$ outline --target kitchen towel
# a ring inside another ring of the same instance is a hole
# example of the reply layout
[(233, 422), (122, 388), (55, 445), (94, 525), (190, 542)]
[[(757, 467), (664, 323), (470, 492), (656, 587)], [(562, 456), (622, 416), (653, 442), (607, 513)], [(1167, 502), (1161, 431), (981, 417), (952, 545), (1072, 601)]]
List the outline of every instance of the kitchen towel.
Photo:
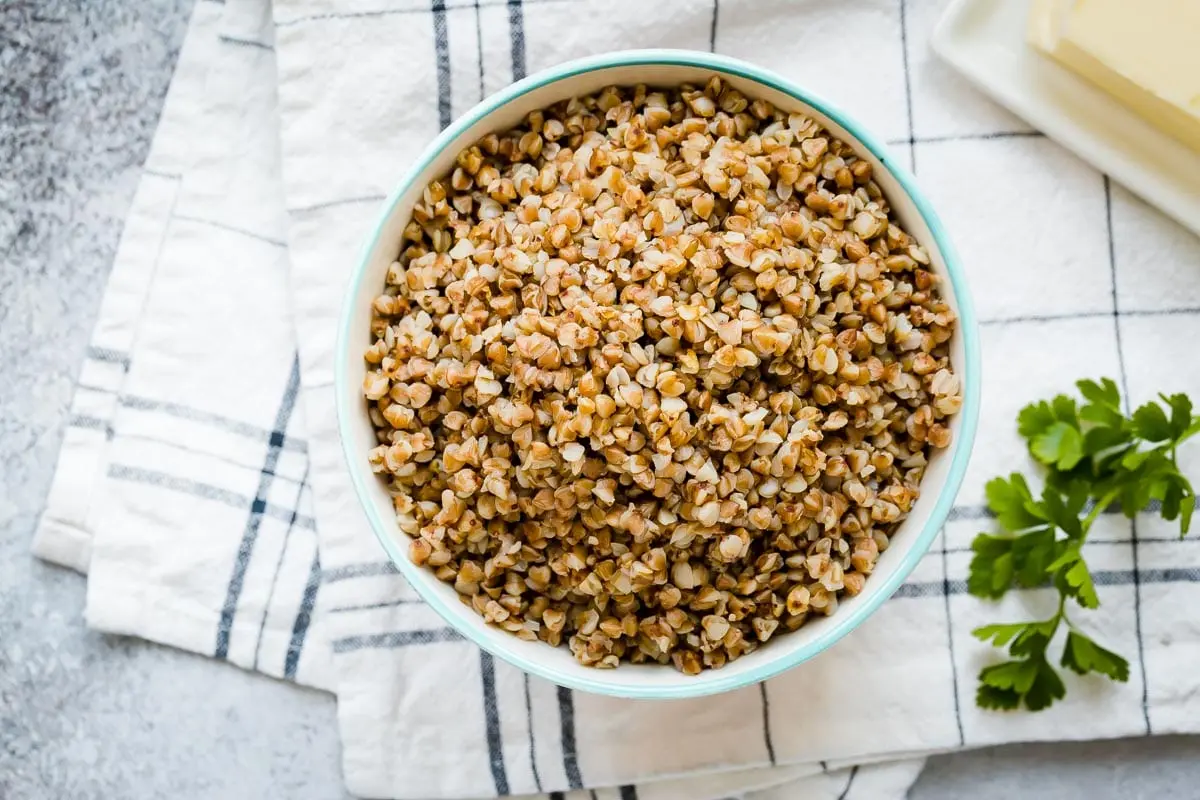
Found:
[(282, 208), (273, 57), (269, 50), (237, 44), (238, 5), (198, 1), (155, 138), (132, 204), (77, 389), (57, 471), (33, 547), (40, 556), (89, 572), (86, 616), (90, 625), (213, 655), (244, 667), (332, 689), (328, 636), (309, 635), (315, 616), (317, 546), (307, 479), (309, 462), (298, 392), (295, 335), (287, 292), (286, 216)]
[[(1158, 391), (1200, 391), (1188, 344), (1200, 328), (1200, 243), (1049, 141), (971, 91), (928, 57), (927, 43), (941, 0), (593, 2), (578, 0), (443, 1), (277, 0), (271, 20), (263, 4), (201, 0), (127, 229), (81, 382), (65, 447), (36, 547), (41, 555), (79, 567), (91, 564), (87, 619), (98, 627), (156, 639), (337, 692), (347, 786), (366, 797), (471, 797), (615, 787), (609, 796), (717, 797), (847, 764), (1019, 740), (1107, 737), (1200, 730), (1200, 678), (1194, 670), (1200, 627), (1176, 611), (1198, 600), (1200, 544), (1179, 541), (1155, 518), (1102, 520), (1088, 549), (1104, 606), (1084, 622), (1133, 662), (1127, 685), (1069, 677), (1069, 699), (1041, 715), (983, 713), (973, 703), (974, 674), (995, 655), (969, 636), (977, 624), (1041, 613), (1053, 599), (1044, 591), (1021, 592), (993, 607), (964, 594), (969, 540), (981, 527), (984, 481), (1026, 463), (1012, 422), (1017, 408), (1086, 376), (1112, 375), (1140, 402)], [(766, 684), (716, 698), (666, 704), (636, 703), (569, 692), (527, 677), (451, 636), (380, 556), (346, 480), (332, 416), (333, 323), (350, 265), (380, 201), (424, 142), (481, 97), (532, 70), (572, 57), (638, 45), (712, 49), (760, 63), (838, 100), (907, 158), (961, 246), (983, 321), (986, 396), (976, 455), (946, 532), (893, 600), (846, 640), (812, 663)], [(772, 796), (885, 797), (916, 774), (913, 760), (811, 777)], [(276, 90), (255, 70), (274, 61), (278, 71), (278, 116), (242, 94)], [(191, 46), (208, 15), (214, 42)], [(294, 339), (278, 334), (278, 318), (294, 319)], [(222, 77), (217, 64), (245, 60)], [(686, 783), (657, 780), (706, 773)]]

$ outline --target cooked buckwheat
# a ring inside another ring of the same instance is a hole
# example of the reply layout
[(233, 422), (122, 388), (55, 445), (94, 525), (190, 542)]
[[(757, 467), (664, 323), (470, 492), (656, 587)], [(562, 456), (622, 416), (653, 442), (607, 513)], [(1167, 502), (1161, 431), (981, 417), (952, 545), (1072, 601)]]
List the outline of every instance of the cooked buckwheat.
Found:
[(400, 529), (413, 538), (409, 557), (448, 583), (488, 621), (523, 638), (568, 645), (582, 664), (613, 668), (621, 661), (670, 663), (687, 674), (722, 665), (861, 591), (896, 526), (912, 508), (930, 450), (950, 445), (949, 419), (961, 406), (960, 383), (948, 359), (955, 320), (922, 247), (896, 223), (867, 162), (809, 118), (748, 98), (714, 77), (705, 86), (612, 88), (531, 113), (520, 128), (487, 136), (458, 155), (455, 170), (425, 188), (375, 307), (364, 392), (379, 441), (369, 463), (388, 483)]

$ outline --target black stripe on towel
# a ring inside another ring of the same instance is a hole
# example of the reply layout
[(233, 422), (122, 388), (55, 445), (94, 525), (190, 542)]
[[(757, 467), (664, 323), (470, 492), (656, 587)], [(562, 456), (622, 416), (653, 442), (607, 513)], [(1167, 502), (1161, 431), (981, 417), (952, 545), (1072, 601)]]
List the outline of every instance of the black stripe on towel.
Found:
[[(121, 464), (111, 464), (106, 475), (111, 479), (150, 485), (216, 502), (239, 509), (250, 509), (253, 503), (251, 498), (222, 488), (159, 472)], [(295, 510), (267, 503), (262, 514), (309, 530), (315, 529), (315, 521), (311, 516), (297, 514)]]
[(534, 729), (531, 695), (530, 679), (529, 674), (524, 674), (524, 685), (525, 703), (527, 715), (527, 725), (529, 744), (529, 755), (531, 770), (535, 786), (539, 793), (543, 789), (537, 765), (536, 748), (536, 739)]
[(260, 476), (259, 485), (248, 516), (230, 580), (218, 627), (214, 657), (224, 659), (228, 657), (231, 632), (238, 604), (267, 502), (275, 469), (283, 447), (290, 418), (295, 408), (299, 386), (299, 368), (298, 357), (294, 357), (290, 373), (276, 417)]
[(573, 694), (570, 690), (560, 686), (557, 690), (558, 701), (560, 713), (561, 727), (560, 735), (562, 748), (564, 769), (570, 789), (582, 789), (583, 785), (577, 757)]
[(297, 615), (295, 619), (285, 659), (284, 672), (285, 677), (291, 679), (295, 678), (299, 661), (308, 630), (310, 625), (319, 587), (321, 572), (319, 557), (319, 549), (315, 549), (309, 575), (306, 583)]
[(770, 707), (766, 683), (764, 682), (759, 684), (761, 699), (761, 705), (763, 724), (763, 734), (765, 747), (771, 764), (776, 765), (776, 757), (771, 736)]
[(509, 788), (504, 761), (503, 748), (496, 693), (494, 661), (492, 655), (486, 651), (480, 650), (480, 661), (489, 763), (497, 796), (505, 796), (509, 794)]
[[(153, 413), (161, 413), (181, 419), (213, 426), (229, 433), (269, 442), (275, 432), (237, 420), (209, 412), (182, 406), (176, 403), (129, 395), (121, 395), (117, 401), (123, 407)], [(305, 440), (285, 436), (281, 449), (307, 453), (307, 446)]]
[(449, 125), (452, 117), (451, 102), (451, 70), (446, 7), (446, 0), (432, 0), (433, 24), (436, 63), (438, 98), (439, 128), (444, 129)]
[(373, 577), (387, 575), (399, 575), (398, 569), (389, 561), (387, 562), (373, 562), (349, 565), (324, 570), (322, 577), (322, 583), (329, 583), (361, 577)]
[(710, 52), (717, 52), (715, 47), (718, 29), (719, 13), (719, 0), (713, 0), (713, 4), (710, 31)]
[(114, 437), (114, 431), (111, 425), (102, 419), (93, 416), (80, 414), (73, 414), (68, 421), (68, 425), (75, 428), (95, 430), (104, 433), (106, 439), (111, 441)]
[(852, 786), (858, 772), (859, 768), (857, 765), (851, 769), (847, 783), (845, 787), (838, 797), (838, 800), (847, 800)]
[(333, 652), (340, 654), (364, 649), (401, 648), (418, 645), (462, 641), (464, 637), (451, 627), (441, 629), (402, 631), (376, 634), (352, 636), (334, 641)]
[[(967, 593), (967, 584), (965, 580), (936, 581), (907, 583), (901, 586), (895, 593), (893, 598), (916, 598), (960, 595)], [(1200, 568), (1164, 568), (1162, 569), (1144, 569), (1139, 571), (1140, 584), (1161, 584), (1200, 583)], [(1092, 572), (1093, 583), (1098, 586), (1126, 586), (1135, 584), (1135, 573), (1131, 570), (1106, 570)]]
[(252, 669), (257, 671), (262, 647), (264, 630), (269, 617), (277, 586), (280, 569), (286, 557), (292, 534), (296, 526), (300, 501), (308, 481), (310, 463), (306, 463), (305, 470), (296, 494), (295, 507), (284, 535), (272, 575), (262, 616), (259, 627), (253, 664)]
[(526, 75), (526, 48), (523, 6), (522, 0), (507, 0), (508, 17), (510, 30), (511, 42), (512, 79), (514, 82), (523, 79)]
[(129, 355), (125, 353), (109, 348), (89, 346), (86, 351), (86, 357), (91, 360), (116, 364), (120, 366), (124, 371), (128, 371), (131, 363)]

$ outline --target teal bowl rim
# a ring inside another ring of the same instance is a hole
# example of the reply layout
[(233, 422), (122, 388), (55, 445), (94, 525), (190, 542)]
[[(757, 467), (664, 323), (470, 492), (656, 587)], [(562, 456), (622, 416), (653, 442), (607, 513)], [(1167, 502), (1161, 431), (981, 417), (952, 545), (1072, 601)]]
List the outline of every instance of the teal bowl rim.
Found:
[[(486, 98), (446, 128), (428, 145), (383, 204), (382, 210), (362, 249), (344, 300), (335, 355), (335, 390), (339, 434), (355, 492), (375, 534), (390, 559), (429, 605), (462, 635), (480, 647), (527, 672), (565, 687), (599, 694), (641, 699), (678, 699), (715, 694), (746, 687), (775, 676), (813, 658), (854, 630), (900, 587), (926, 553), (945, 522), (965, 475), (977, 428), (980, 403), (981, 360), (976, 315), (962, 265), (941, 221), (911, 173), (894, 159), (885, 145), (837, 106), (774, 73), (736, 59), (698, 51), (652, 49), (617, 52), (570, 61), (538, 72)], [(557, 669), (492, 645), (477, 627), (454, 624), (442, 599), (423, 587), (425, 576), (409, 561), (374, 508), (365, 480), (367, 471), (357, 462), (349, 442), (350, 414), (362, 412), (358, 405), (347, 402), (348, 349), (356, 299), (372, 252), (399, 201), (441, 151), (471, 126), (520, 96), (565, 78), (612, 67), (664, 65), (700, 67), (742, 77), (786, 94), (824, 114), (844, 128), (882, 162), (903, 188), (928, 226), (944, 260), (957, 305), (966, 362), (960, 425), (947, 478), (928, 520), (896, 570), (880, 584), (870, 585), (871, 594), (860, 604), (831, 616), (831, 626), (810, 643), (784, 659), (770, 659), (747, 673), (690, 685), (686, 681), (673, 686), (612, 686), (601, 680), (560, 673)]]

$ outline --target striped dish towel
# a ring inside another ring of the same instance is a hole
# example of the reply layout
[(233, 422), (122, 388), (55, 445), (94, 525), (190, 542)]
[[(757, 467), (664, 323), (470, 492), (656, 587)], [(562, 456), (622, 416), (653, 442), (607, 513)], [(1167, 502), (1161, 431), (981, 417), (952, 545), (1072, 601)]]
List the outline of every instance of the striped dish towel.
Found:
[[(160, 641), (337, 694), (347, 787), (368, 797), (459, 798), (531, 793), (576, 798), (886, 798), (902, 796), (927, 753), (1013, 741), (1200, 731), (1200, 629), (1175, 611), (1200, 601), (1200, 544), (1178, 541), (1153, 517), (1098, 521), (1088, 551), (1104, 606), (1086, 619), (1101, 639), (1134, 658), (1128, 685), (1068, 677), (1068, 700), (1038, 715), (984, 713), (973, 706), (974, 674), (994, 655), (968, 634), (979, 623), (1040, 613), (1054, 599), (1041, 590), (1013, 594), (997, 609), (964, 594), (969, 541), (982, 524), (983, 483), (1025, 462), (1012, 422), (1022, 403), (1068, 388), (1075, 377), (1112, 375), (1139, 401), (1161, 390), (1200, 392), (1189, 344), (1200, 330), (1200, 243), (931, 63), (925, 44), (943, 0), (671, 0), (275, 0), (200, 0), (112, 273), (35, 549), (43, 557), (89, 572), (87, 619), (95, 627)], [(334, 323), (348, 271), (382, 197), (436, 131), (491, 91), (548, 64), (591, 53), (645, 45), (709, 49), (755, 61), (836, 99), (909, 158), (963, 250), (983, 318), (987, 384), (977, 455), (944, 535), (899, 593), (853, 635), (814, 662), (763, 685), (714, 698), (665, 704), (623, 701), (570, 692), (527, 676), (453, 636), (384, 560), (357, 507), (341, 462), (332, 406)]]

